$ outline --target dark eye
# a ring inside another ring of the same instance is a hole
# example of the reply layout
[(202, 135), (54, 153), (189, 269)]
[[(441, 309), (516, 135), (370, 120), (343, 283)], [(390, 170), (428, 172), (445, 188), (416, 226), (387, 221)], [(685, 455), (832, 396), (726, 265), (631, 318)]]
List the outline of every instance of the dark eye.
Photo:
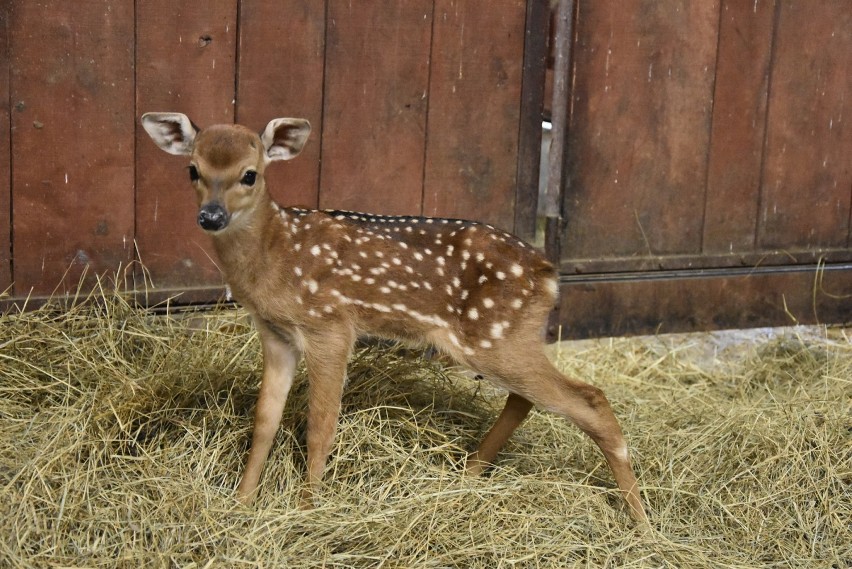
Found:
[(241, 180), (242, 185), (251, 186), (255, 184), (257, 172), (250, 170), (246, 171)]
[(200, 176), (197, 169), (194, 165), (190, 165), (188, 168), (190, 179), (193, 182), (198, 181)]

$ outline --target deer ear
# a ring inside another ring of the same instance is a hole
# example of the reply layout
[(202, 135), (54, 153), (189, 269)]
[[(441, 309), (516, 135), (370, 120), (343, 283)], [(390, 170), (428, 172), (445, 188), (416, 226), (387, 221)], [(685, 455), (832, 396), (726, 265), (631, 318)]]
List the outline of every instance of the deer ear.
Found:
[(191, 153), (194, 140), (197, 134), (198, 130), (189, 118), (181, 113), (166, 113), (150, 112), (143, 114), (141, 119), (142, 125), (151, 138), (160, 148), (168, 153), (176, 155), (187, 155)]
[(292, 118), (278, 118), (271, 120), (261, 135), (261, 139), (266, 151), (267, 161), (284, 160), (289, 160), (297, 156), (303, 148), (311, 132), (311, 127), (308, 120)]

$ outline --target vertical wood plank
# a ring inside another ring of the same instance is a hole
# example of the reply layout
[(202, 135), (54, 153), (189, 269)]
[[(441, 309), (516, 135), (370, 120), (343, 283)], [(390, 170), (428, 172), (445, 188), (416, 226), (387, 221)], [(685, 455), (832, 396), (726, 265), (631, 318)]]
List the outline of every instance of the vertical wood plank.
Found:
[(816, 3), (805, 3), (786, 0), (781, 3), (770, 92), (768, 128), (760, 215), (759, 242), (765, 248), (841, 247), (846, 245), (849, 233), (850, 189), (852, 185), (852, 130), (848, 124), (852, 109), (852, 14), (848, 0), (827, 0)]
[(528, 0), (527, 6), (523, 60), (521, 108), (519, 126), (518, 172), (515, 205), (514, 234), (530, 242), (534, 241), (536, 229), (542, 135), (542, 121), (543, 117), (549, 16), (550, 12), (550, 3), (546, 0)]
[(703, 250), (707, 253), (728, 253), (753, 251), (755, 244), (760, 188), (760, 178), (766, 122), (766, 111), (771, 50), (776, 2), (772, 0), (757, 2), (741, 0), (723, 0), (720, 22), (719, 51), (717, 63), (706, 201)]
[(156, 287), (188, 287), (221, 283), (222, 279), (214, 261), (212, 244), (196, 223), (197, 203), (186, 172), (187, 158), (171, 156), (158, 149), (138, 123), (139, 115), (151, 111), (185, 112), (200, 128), (215, 123), (232, 123), (234, 110), (237, 5), (236, 0), (207, 4), (190, 1), (148, 0), (137, 4), (137, 127), (136, 234), (140, 256)]
[(321, 146), (325, 29), (325, 2), (242, 0), (239, 5), (240, 15), (238, 77), (236, 121), (260, 132), (270, 119), (291, 116), (308, 119), (312, 126), (312, 133), (303, 151), (295, 160), (269, 168), (266, 174), (268, 185), (274, 198), (284, 205), (300, 205), (313, 208), (318, 207), (320, 150)]
[(50, 294), (68, 269), (68, 275), (59, 291), (76, 289), (79, 276), (87, 265), (95, 272), (113, 271), (132, 258), (133, 220), (133, 4), (125, 1), (77, 2), (72, 3), (50, 0), (38, 3), (30, 2), (15, 3), (10, 21), (11, 57), (11, 99), (16, 102), (12, 118), (13, 178), (12, 183), (15, 295)]
[(10, 75), (9, 23), (12, 7), (12, 2), (1, 2), (0, 7), (0, 296), (4, 292), (9, 291), (12, 281), (11, 258), (11, 140), (9, 79)]
[(489, 3), (487, 8), (475, 3), (452, 0), (436, 0), (433, 38), (426, 168), (423, 197), (425, 214), (449, 217), (470, 217), (489, 222), (507, 230), (513, 230), (517, 167), (526, 2), (519, 0), (500, 0)]
[(397, 0), (380, 2), (356, 3), (340, 0), (329, 0), (326, 42), (326, 72), (322, 148), (320, 206), (324, 208), (362, 209), (385, 214), (419, 214), (421, 209), (430, 36), (432, 17), (432, 2), (428, 0)]
[(700, 250), (720, 1), (694, 2), (686, 0), (630, 0), (622, 2), (581, 1), (575, 50), (575, 84), (569, 140), (569, 185), (565, 194), (566, 229), (563, 255), (565, 259), (695, 253)]

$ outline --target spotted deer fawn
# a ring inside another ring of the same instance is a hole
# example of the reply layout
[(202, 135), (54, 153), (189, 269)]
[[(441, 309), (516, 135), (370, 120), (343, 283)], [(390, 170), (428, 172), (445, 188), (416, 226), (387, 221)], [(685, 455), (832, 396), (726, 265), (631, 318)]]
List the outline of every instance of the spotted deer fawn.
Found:
[(602, 390), (564, 376), (550, 362), (544, 353), (543, 326), (557, 296), (557, 274), (547, 259), (521, 241), (488, 225), (470, 221), (280, 207), (269, 197), (263, 173), (271, 161), (292, 159), (300, 153), (311, 131), (308, 121), (289, 118), (273, 119), (260, 135), (240, 125), (217, 125), (199, 129), (181, 113), (146, 113), (141, 124), (157, 145), (167, 153), (190, 156), (189, 176), (199, 201), (198, 224), (210, 235), (232, 294), (251, 314), (259, 333), (263, 355), (263, 373), (256, 409), (252, 443), (237, 495), (246, 504), (252, 500), (279, 424), (298, 360), (305, 355), (309, 386), (307, 478), (301, 505), (309, 507), (317, 490), (333, 443), (348, 363), (357, 336), (368, 335), (435, 347), (510, 392), (504, 409), (466, 465), (469, 472), (477, 475), (491, 462), (534, 405), (563, 416), (587, 433), (601, 449), (635, 519), (646, 519), (624, 436)]

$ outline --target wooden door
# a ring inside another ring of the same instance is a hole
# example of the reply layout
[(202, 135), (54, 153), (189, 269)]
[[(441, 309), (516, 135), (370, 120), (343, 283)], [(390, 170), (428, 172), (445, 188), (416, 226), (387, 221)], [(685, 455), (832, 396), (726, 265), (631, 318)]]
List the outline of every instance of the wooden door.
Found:
[(852, 322), (852, 253), (850, 235), (852, 212), (852, 98), (852, 11), (847, 0), (822, 0), (818, 2), (731, 0), (692, 2), (685, 0), (578, 1), (576, 31), (561, 247), (562, 317), (566, 337), (811, 322)]

